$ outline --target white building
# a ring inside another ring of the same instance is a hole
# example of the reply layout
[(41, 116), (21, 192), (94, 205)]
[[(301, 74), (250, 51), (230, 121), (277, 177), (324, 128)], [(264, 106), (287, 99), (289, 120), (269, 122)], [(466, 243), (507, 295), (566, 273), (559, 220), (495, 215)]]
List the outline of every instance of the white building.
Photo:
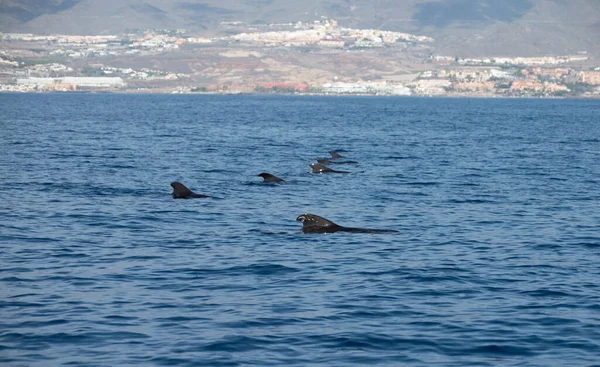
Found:
[(31, 78), (17, 79), (17, 84), (20, 85), (42, 86), (50, 84), (73, 84), (79, 87), (97, 87), (101, 88), (112, 87), (122, 87), (126, 85), (121, 77), (62, 77), (60, 78)]
[(60, 83), (65, 83), (74, 84), (78, 86), (85, 87), (121, 87), (125, 85), (123, 79), (119, 77), (65, 77), (61, 79)]
[(405, 86), (388, 84), (385, 82), (363, 82), (351, 83), (343, 82), (327, 83), (322, 86), (322, 91), (326, 93), (339, 94), (366, 94), (389, 95), (402, 95), (406, 96), (411, 95), (411, 90)]

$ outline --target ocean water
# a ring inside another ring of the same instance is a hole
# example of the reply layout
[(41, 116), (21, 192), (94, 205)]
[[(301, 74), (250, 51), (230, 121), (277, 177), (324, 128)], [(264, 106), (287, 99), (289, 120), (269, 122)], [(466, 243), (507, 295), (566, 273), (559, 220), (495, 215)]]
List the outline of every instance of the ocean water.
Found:
[[(97, 94), (0, 94), (0, 365), (5, 366), (358, 366), (600, 366), (600, 100), (388, 98), (375, 97), (137, 95)], [(303, 234), (296, 216), (313, 212), (344, 226), (395, 229), (398, 233), (366, 234)], [(334, 149), (360, 164), (331, 166), (351, 174), (310, 174), (308, 165)], [(180, 181), (196, 192), (214, 196), (206, 199), (173, 200), (170, 182)], [(282, 184), (262, 184), (259, 172), (269, 172), (287, 180)]]

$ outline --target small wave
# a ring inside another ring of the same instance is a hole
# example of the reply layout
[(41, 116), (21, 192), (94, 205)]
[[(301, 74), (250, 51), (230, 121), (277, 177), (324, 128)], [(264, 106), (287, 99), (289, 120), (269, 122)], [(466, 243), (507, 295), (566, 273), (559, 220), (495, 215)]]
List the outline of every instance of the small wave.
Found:
[(278, 317), (276, 318), (266, 317), (250, 320), (229, 321), (220, 323), (219, 322), (219, 326), (227, 328), (232, 328), (236, 329), (270, 327), (276, 327), (288, 325), (301, 324), (304, 320), (300, 318), (284, 318)]
[(455, 355), (479, 355), (502, 356), (531, 356), (536, 354), (534, 350), (522, 346), (510, 345), (486, 344), (467, 349), (459, 349), (460, 353)]
[(298, 272), (300, 270), (295, 268), (277, 264), (251, 264), (253, 265), (241, 266), (236, 266), (221, 268), (215, 268), (197, 269), (193, 268), (175, 269), (167, 271), (165, 272), (180, 275), (184, 275), (200, 276), (211, 275), (235, 276), (256, 275), (280, 275)]
[(430, 339), (408, 338), (400, 338), (392, 335), (371, 333), (346, 333), (342, 334), (330, 334), (310, 336), (306, 338), (315, 341), (329, 349), (357, 349), (361, 350), (392, 351), (414, 347), (421, 349), (425, 346), (433, 350), (438, 350), (438, 344)]
[(56, 320), (38, 321), (27, 321), (12, 325), (11, 327), (16, 328), (37, 328), (50, 327), (59, 325), (68, 324), (70, 320), (62, 319), (54, 319)]
[(409, 155), (405, 156), (399, 155), (401, 156), (388, 156), (384, 157), (384, 159), (397, 160), (408, 160), (415, 159), (417, 160), (422, 159), (421, 157), (417, 156), (413, 156)]
[(93, 345), (107, 340), (120, 341), (135, 339), (145, 339), (149, 336), (142, 333), (121, 331), (115, 332), (95, 332), (67, 333), (63, 332), (46, 334), (38, 333), (8, 333), (3, 335), (4, 342), (19, 343), (30, 343), (34, 345), (58, 344), (81, 345)]
[(275, 341), (263, 338), (244, 336), (229, 336), (217, 341), (207, 343), (201, 347), (204, 350), (212, 352), (229, 352), (233, 353), (246, 352), (248, 351), (265, 349), (271, 344), (275, 343)]
[(277, 264), (255, 264), (247, 266), (236, 266), (228, 268), (221, 270), (232, 275), (244, 275), (248, 274), (263, 275), (278, 275), (298, 272), (298, 269)]
[(521, 292), (522, 294), (537, 298), (563, 298), (572, 296), (573, 295), (567, 293), (555, 290), (547, 289), (540, 289), (538, 290)]
[(433, 186), (438, 185), (441, 183), (434, 181), (415, 181), (413, 182), (408, 182), (404, 183), (404, 185), (409, 186)]
[(0, 309), (12, 307), (23, 308), (35, 308), (44, 307), (45, 305), (41, 303), (32, 302), (16, 301), (0, 301)]
[(482, 204), (495, 203), (498, 202), (494, 200), (478, 199), (450, 199), (445, 202), (456, 204)]

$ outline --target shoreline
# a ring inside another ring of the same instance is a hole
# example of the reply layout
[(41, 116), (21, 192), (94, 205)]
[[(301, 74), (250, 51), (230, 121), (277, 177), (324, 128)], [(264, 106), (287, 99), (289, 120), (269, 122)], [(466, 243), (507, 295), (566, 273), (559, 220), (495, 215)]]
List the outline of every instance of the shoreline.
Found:
[(475, 94), (424, 95), (402, 95), (380, 94), (343, 94), (321, 93), (271, 93), (249, 92), (191, 92), (175, 91), (153, 90), (137, 90), (133, 91), (123, 90), (89, 90), (67, 91), (22, 91), (0, 90), (0, 94), (104, 94), (153, 95), (171, 95), (226, 96), (307, 96), (330, 97), (375, 97), (398, 98), (433, 98), (456, 99), (583, 99), (590, 100), (600, 99), (600, 95), (580, 96), (537, 96), (533, 95), (519, 96), (489, 95)]

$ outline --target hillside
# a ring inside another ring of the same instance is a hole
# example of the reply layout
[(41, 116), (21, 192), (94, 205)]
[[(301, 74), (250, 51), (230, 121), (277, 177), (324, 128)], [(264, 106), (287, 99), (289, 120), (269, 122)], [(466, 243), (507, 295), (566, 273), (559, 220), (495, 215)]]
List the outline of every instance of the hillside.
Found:
[(132, 0), (0, 0), (0, 32), (27, 32), (39, 34), (115, 34), (140, 29), (184, 29), (188, 32), (213, 36), (224, 30), (218, 27), (221, 22), (243, 21), (248, 24), (305, 21), (311, 21), (325, 17), (337, 19), (340, 25), (355, 28), (374, 28), (418, 34), (434, 37), (438, 54), (465, 56), (526, 56), (571, 54), (585, 51), (592, 55), (600, 55), (600, 45), (597, 41), (600, 30), (600, 0), (407, 0), (403, 1), (381, 0), (319, 0), (304, 2), (285, 0), (188, 0), (182, 1)]

